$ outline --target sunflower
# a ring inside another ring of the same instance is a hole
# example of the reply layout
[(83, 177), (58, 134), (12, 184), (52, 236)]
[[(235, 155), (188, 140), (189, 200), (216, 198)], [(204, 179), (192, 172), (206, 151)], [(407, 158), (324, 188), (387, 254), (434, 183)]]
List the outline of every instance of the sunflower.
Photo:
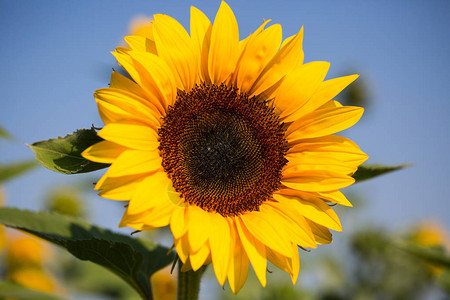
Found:
[(190, 34), (174, 19), (166, 15), (157, 14), (144, 34), (124, 37), (128, 47), (117, 47), (113, 53), (119, 64), (129, 73), (130, 79), (116, 72), (112, 73), (110, 87), (97, 90), (94, 95), (105, 127), (97, 133), (104, 140), (85, 150), (83, 156), (92, 161), (112, 164), (96, 185), (99, 195), (108, 199), (129, 201), (120, 225), (144, 231), (169, 225), (173, 236), (174, 246), (185, 270), (198, 270), (202, 265), (212, 263), (219, 283), (223, 285), (227, 279), (233, 292), (237, 293), (246, 281), (250, 262), (262, 286), (266, 284), (267, 260), (287, 272), (295, 284), (300, 268), (298, 247), (313, 248), (333, 241), (329, 229), (341, 231), (340, 221), (329, 204), (335, 203), (352, 206), (339, 190), (355, 182), (351, 176), (367, 157), (351, 140), (333, 134), (354, 125), (363, 113), (363, 108), (343, 106), (332, 99), (359, 76), (353, 75), (324, 81), (330, 63), (317, 61), (304, 64), (302, 46), (303, 28), (295, 35), (282, 40), (282, 30), (279, 23), (268, 27), (269, 19), (245, 39), (239, 40), (238, 24), (230, 7), (222, 2), (213, 23), (198, 9), (191, 7)]

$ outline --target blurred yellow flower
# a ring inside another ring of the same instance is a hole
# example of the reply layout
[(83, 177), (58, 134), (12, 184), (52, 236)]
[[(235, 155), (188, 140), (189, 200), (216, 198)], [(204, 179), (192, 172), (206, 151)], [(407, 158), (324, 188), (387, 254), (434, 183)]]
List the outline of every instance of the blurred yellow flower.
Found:
[[(442, 225), (434, 221), (427, 221), (418, 225), (416, 229), (412, 232), (411, 240), (418, 245), (425, 247), (443, 247), (447, 252), (450, 247), (450, 241), (448, 237), (448, 234)], [(436, 276), (442, 273), (444, 269), (442, 266), (437, 266), (431, 263), (425, 264), (432, 274)]]
[(413, 234), (412, 239), (416, 244), (426, 247), (442, 246), (448, 248), (449, 248), (449, 240), (446, 232), (442, 225), (432, 221), (428, 221), (423, 223), (418, 226)]
[(49, 196), (46, 205), (47, 209), (58, 213), (76, 217), (85, 215), (83, 208), (83, 201), (78, 190), (72, 187), (60, 187), (53, 191)]
[(50, 275), (44, 272), (42, 269), (33, 267), (22, 267), (8, 272), (7, 276), (9, 280), (19, 285), (23, 286), (27, 288), (44, 292), (53, 292), (57, 290), (57, 286)]
[(34, 266), (38, 267), (42, 265), (43, 262), (48, 260), (51, 256), (51, 251), (52, 249), (45, 244), (35, 238), (23, 235), (12, 237), (8, 245), (6, 250), (7, 262), (9, 268), (16, 268), (23, 265), (30, 266)]
[(231, 288), (236, 294), (246, 282), (250, 261), (262, 286), (266, 285), (267, 259), (290, 275), (294, 284), (297, 279), (300, 265), (297, 247), (313, 248), (333, 241), (329, 229), (341, 231), (341, 223), (327, 202), (352, 206), (339, 190), (355, 182), (351, 176), (368, 157), (352, 141), (332, 134), (351, 127), (361, 118), (363, 108), (344, 106), (332, 99), (359, 76), (354, 75), (323, 81), (331, 64), (319, 61), (303, 64), (303, 29), (282, 42), (282, 30), (279, 23), (266, 28), (269, 19), (247, 38), (240, 40), (237, 21), (229, 6), (223, 1), (213, 23), (198, 9), (191, 7), (190, 35), (174, 18), (159, 14), (135, 35), (124, 37), (129, 47), (118, 47), (113, 54), (133, 79), (133, 81), (113, 71), (109, 88), (97, 90), (94, 95), (105, 127), (97, 134), (105, 140), (85, 150), (82, 156), (93, 161), (113, 164), (95, 187), (103, 197), (115, 200), (130, 200), (120, 225), (142, 230), (170, 226), (178, 256), (184, 264), (184, 269), (198, 270), (202, 265), (212, 262), (217, 279), (222, 286), (227, 278)]
[(152, 275), (151, 280), (152, 288), (153, 292), (153, 296), (155, 300), (175, 300), (177, 295), (177, 287), (176, 278), (171, 274), (169, 268), (165, 268)]

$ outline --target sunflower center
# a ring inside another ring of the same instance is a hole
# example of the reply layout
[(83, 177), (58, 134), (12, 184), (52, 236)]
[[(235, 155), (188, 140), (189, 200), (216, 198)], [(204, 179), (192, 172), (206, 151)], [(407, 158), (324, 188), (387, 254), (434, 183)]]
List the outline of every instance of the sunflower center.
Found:
[(159, 148), (163, 167), (171, 179), (176, 191), (180, 193), (186, 202), (198, 206), (207, 211), (219, 213), (224, 216), (234, 216), (250, 211), (258, 210), (260, 205), (271, 198), (274, 191), (279, 187), (282, 167), (286, 164), (287, 143), (284, 136), (285, 130), (271, 107), (255, 98), (250, 98), (233, 87), (203, 84), (194, 88), (188, 93), (179, 90), (176, 102), (169, 108), (159, 131), (160, 143)]
[(183, 133), (180, 140), (179, 149), (182, 154), (181, 163), (188, 175), (187, 179), (190, 185), (199, 192), (212, 197), (223, 196), (235, 196), (253, 186), (260, 177), (263, 170), (263, 161), (258, 140), (254, 135), (252, 130), (240, 116), (220, 111), (206, 113), (191, 122)]

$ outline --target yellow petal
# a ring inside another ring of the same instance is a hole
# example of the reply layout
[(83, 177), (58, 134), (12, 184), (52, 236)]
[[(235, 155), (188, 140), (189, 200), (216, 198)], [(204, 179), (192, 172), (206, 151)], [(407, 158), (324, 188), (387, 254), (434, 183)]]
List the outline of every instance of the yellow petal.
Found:
[(153, 104), (160, 103), (165, 111), (168, 105), (172, 105), (175, 101), (177, 93), (176, 89), (177, 87), (175, 81), (176, 76), (165, 61), (159, 57), (150, 53), (135, 51), (129, 51), (128, 55), (133, 58), (134, 64), (140, 67), (141, 73), (141, 82), (146, 85), (142, 86), (149, 95), (148, 97), (152, 102)]
[(210, 246), (206, 242), (197, 252), (193, 253), (190, 253), (189, 256), (190, 263), (193, 271), (197, 271), (199, 268), (203, 266), (207, 258), (210, 254)]
[(133, 149), (147, 151), (154, 151), (159, 145), (157, 132), (153, 129), (147, 126), (136, 123), (110, 123), (97, 133), (98, 135), (104, 139)]
[(355, 181), (352, 177), (338, 173), (329, 171), (315, 170), (309, 171), (302, 171), (294, 173), (284, 174), (281, 183), (290, 188), (302, 191), (309, 191), (313, 192), (326, 191), (330, 191), (335, 190), (346, 187), (354, 183)]
[[(240, 218), (244, 222), (245, 226), (253, 236), (257, 238), (263, 244), (286, 256), (289, 256), (291, 251), (290, 246), (290, 242), (291, 242), (287, 233), (280, 225), (280, 223), (272, 222), (272, 218), (276, 218), (269, 213), (265, 213), (264, 207), (260, 207), (261, 212), (256, 211), (242, 215)], [(276, 217), (277, 221), (280, 220)]]
[[(131, 214), (128, 207), (118, 227), (124, 227), (126, 226), (138, 229), (139, 230), (150, 230), (168, 225), (166, 220), (170, 217), (170, 210), (164, 209), (152, 210), (148, 210), (135, 214)], [(152, 223), (152, 225), (149, 224)]]
[(336, 190), (337, 191), (319, 192), (318, 191), (318, 195), (322, 198), (328, 201), (340, 204), (346, 206), (352, 207), (353, 206), (347, 199), (344, 194), (343, 195), (340, 191)]
[(341, 92), (344, 88), (355, 80), (359, 75), (352, 75), (350, 76), (342, 77), (328, 80), (323, 82), (317, 90), (307, 102), (299, 109), (290, 115), (286, 122), (296, 120), (301, 118), (305, 115), (317, 109), (327, 108), (332, 107), (343, 107), (340, 103), (336, 101), (332, 101), (331, 99)]
[(189, 249), (189, 245), (187, 233), (180, 238), (174, 238), (174, 243), (177, 254), (182, 262), (185, 263), (189, 262), (188, 258), (190, 250)]
[(129, 214), (128, 209), (127, 209), (124, 214), (120, 222), (119, 227), (121, 228), (126, 226), (140, 230), (144, 227), (143, 221), (147, 218), (147, 212), (143, 212), (139, 214)]
[(263, 69), (278, 50), (282, 39), (282, 30), (280, 24), (276, 24), (264, 30), (249, 40), (241, 56), (240, 57), (236, 67), (236, 85), (240, 90), (245, 92), (249, 91)]
[(290, 258), (283, 255), (273, 250), (268, 247), (266, 247), (267, 259), (273, 264), (280, 269), (288, 273), (288, 274), (292, 274), (292, 267), (290, 263)]
[(162, 160), (157, 151), (153, 151), (125, 150), (112, 164), (108, 171), (108, 176), (113, 177), (117, 177), (130, 175), (144, 173), (148, 173), (156, 171), (162, 168), (161, 164)]
[[(310, 230), (306, 223), (306, 222), (300, 225), (295, 221), (293, 220), (285, 214), (281, 206), (276, 203), (271, 204), (267, 203), (260, 206), (260, 211), (265, 214), (266, 218), (270, 218), (272, 225), (286, 244), (286, 250), (289, 249), (288, 254), (291, 253), (290, 242), (293, 242), (297, 245), (310, 248), (316, 248), (316, 245), (314, 241), (303, 228)], [(285, 233), (284, 238), (282, 233)]]
[(217, 84), (224, 82), (235, 69), (239, 54), (239, 34), (238, 25), (234, 15), (230, 7), (223, 1), (222, 1), (212, 27), (210, 48), (208, 58), (208, 70), (212, 83)]
[(195, 7), (191, 6), (191, 14), (190, 25), (191, 37), (193, 41), (194, 48), (197, 54), (198, 59), (198, 63), (199, 75), (203, 81), (210, 82), (209, 78), (208, 67), (208, 57), (210, 41), (211, 37), (212, 25), (206, 15)]
[(294, 286), (296, 283), (298, 278), (300, 267), (300, 263), (298, 249), (297, 245), (293, 244), (292, 243), (292, 248), (293, 254), (291, 258), (292, 272), (291, 278)]
[(283, 48), (291, 42), (296, 36), (297, 35), (293, 35), (293, 36), (288, 37), (285, 39), (283, 41), (280, 48)]
[(118, 121), (125, 119), (134, 120), (148, 124), (152, 128), (157, 129), (160, 124), (161, 115), (156, 106), (147, 100), (139, 97), (127, 91), (113, 88), (103, 88), (95, 91), (94, 96), (99, 106), (99, 111), (102, 116), (107, 116), (107, 121), (103, 119), (106, 124), (120, 122)]
[(167, 203), (167, 204), (154, 207), (154, 208), (147, 212), (147, 216), (144, 221), (144, 224), (152, 228), (158, 228), (163, 227), (169, 225), (171, 216), (175, 208), (174, 206), (169, 203)]
[(280, 118), (284, 118), (284, 122), (290, 122), (296, 120), (296, 118), (292, 118), (292, 114), (298, 110), (302, 110), (302, 108), (310, 99), (312, 97), (323, 81), (328, 71), (330, 64), (327, 62), (316, 61), (305, 64), (289, 73), (285, 78), (283, 82), (278, 89), (274, 102), (276, 109), (279, 113)]
[(279, 81), (295, 67), (302, 63), (304, 55), (302, 50), (303, 30), (303, 26), (298, 34), (288, 43), (283, 47), (277, 53), (269, 62), (258, 77), (251, 89), (249, 93), (251, 96), (265, 93), (264, 97), (271, 99), (274, 93), (274, 92), (269, 94), (264, 92), (269, 89)]
[(336, 96), (346, 87), (359, 77), (359, 75), (351, 75), (349, 76), (341, 77), (329, 80), (322, 82), (319, 88), (309, 100), (309, 101), (302, 106), (302, 108), (293, 113), (290, 120), (296, 120), (320, 107), (326, 103), (331, 100)]
[(82, 152), (82, 156), (87, 159), (95, 162), (102, 163), (110, 163), (114, 162), (117, 158), (126, 148), (115, 143), (107, 141), (102, 141), (93, 145), (86, 149)]
[(212, 227), (210, 237), (209, 239), (211, 248), (211, 254), (215, 273), (217, 278), (220, 285), (224, 285), (228, 272), (230, 260), (231, 241), (230, 236), (230, 228), (225, 218), (218, 214), (212, 213), (214, 214), (210, 214)]
[(308, 220), (307, 221), (312, 230), (313, 231), (315, 240), (317, 244), (328, 244), (332, 242), (332, 235), (330, 231), (327, 227), (320, 225), (312, 221)]
[(211, 224), (209, 213), (200, 208), (196, 206), (189, 206), (187, 209), (187, 221), (189, 229), (188, 232), (188, 236), (189, 244), (191, 251), (196, 252), (204, 245), (210, 236)]
[(127, 36), (124, 38), (126, 42), (132, 50), (134, 50), (153, 53), (153, 54), (157, 54), (157, 51), (155, 41), (147, 38), (143, 36), (135, 35), (131, 35), (133, 36)]
[(283, 175), (289, 176), (290, 173), (294, 173), (311, 170), (326, 170), (347, 175), (354, 173), (360, 164), (351, 154), (341, 153), (333, 157), (332, 153), (320, 152), (293, 152), (286, 155), (288, 162), (283, 171)]
[(337, 101), (333, 100), (331, 100), (327, 102), (326, 103), (319, 107), (319, 109), (330, 108), (336, 108), (343, 107), (343, 105)]
[(95, 190), (101, 189), (99, 195), (105, 198), (115, 200), (129, 200), (134, 192), (137, 186), (147, 175), (145, 174), (134, 175), (114, 178), (107, 177), (101, 184), (96, 184)]
[(121, 48), (116, 48), (116, 51), (112, 53), (116, 58), (119, 64), (126, 69), (126, 70), (137, 84), (141, 87), (146, 94), (146, 98), (154, 104), (162, 114), (164, 114), (168, 104), (172, 102), (176, 95), (173, 95), (174, 91), (176, 92), (174, 84), (175, 80), (172, 73), (166, 63), (159, 57), (150, 53), (138, 51), (128, 50)]
[(154, 87), (153, 87), (150, 76), (143, 65), (134, 58), (130, 56), (130, 52), (138, 53), (140, 51), (133, 51), (130, 49), (118, 47), (112, 53), (117, 60), (118, 64), (124, 68), (131, 77), (144, 92), (145, 93), (145, 97), (151, 101), (155, 101), (155, 105), (161, 113), (165, 113), (164, 102), (160, 101)]
[(195, 52), (193, 42), (188, 34), (181, 24), (170, 16), (159, 14), (154, 15), (153, 30), (158, 55), (167, 63), (175, 77), (175, 80), (179, 89), (189, 91), (193, 86), (196, 81), (198, 69), (198, 57)]
[(277, 191), (276, 192), (276, 193), (284, 195), (300, 197), (301, 198), (307, 198), (313, 197), (322, 199), (328, 202), (331, 202), (343, 205), (352, 207), (352, 205), (340, 191), (336, 190), (324, 192), (309, 192), (297, 190), (289, 188), (283, 188)]
[[(108, 172), (104, 173), (103, 175), (95, 184), (94, 190), (99, 190), (102, 185), (103, 185), (106, 180), (110, 178), (108, 175)], [(141, 176), (142, 178), (142, 174), (138, 174)], [(128, 198), (127, 200), (129, 200)]]
[[(328, 244), (333, 241), (332, 236), (328, 228), (313, 222), (308, 219), (305, 219), (301, 213), (300, 208), (292, 209), (289, 205), (293, 203), (290, 201), (282, 201), (284, 200), (276, 202), (277, 207), (282, 208), (283, 212), (298, 222), (300, 220), (304, 221), (311, 234), (310, 236), (314, 242), (321, 245), (324, 244)], [(317, 198), (321, 198), (320, 193), (303, 192), (290, 189), (283, 189), (276, 192), (283, 195), (294, 196), (298, 198), (304, 199)], [(294, 205), (298, 205), (294, 203)]]
[(110, 88), (125, 90), (137, 96), (138, 97), (145, 99), (147, 95), (146, 94), (144, 90), (137, 84), (128, 78), (115, 71), (113, 71), (111, 77), (110, 84)]
[(138, 114), (134, 114), (126, 111), (118, 106), (109, 103), (104, 101), (97, 101), (98, 110), (101, 118), (105, 125), (113, 123), (130, 122), (138, 122), (146, 125), (156, 130), (159, 128), (159, 120), (154, 117), (144, 118)]
[(235, 222), (239, 235), (239, 237), (245, 250), (245, 251), (262, 286), (265, 287), (266, 283), (266, 275), (267, 263), (265, 249), (266, 247), (255, 238), (248, 230), (243, 222), (240, 217), (236, 217)]
[(339, 231), (343, 231), (339, 220), (337, 216), (330, 206), (327, 205), (323, 200), (316, 198), (312, 197), (308, 199), (300, 198), (295, 196), (291, 196), (276, 194), (273, 195), (273, 198), (281, 202), (283, 201), (293, 209), (297, 210), (306, 218), (319, 224), (334, 230)]
[(142, 18), (138, 18), (134, 20), (130, 26), (129, 32), (130, 32), (134, 35), (141, 36), (151, 40), (154, 40), (153, 33), (153, 27), (151, 18), (143, 17)]
[(267, 20), (264, 20), (263, 18), (263, 24), (259, 27), (251, 34), (246, 38), (244, 39), (239, 41), (239, 51), (240, 55), (239, 56), (240, 58), (244, 51), (247, 46), (248, 42), (260, 34), (264, 29), (267, 24), (271, 21), (272, 21), (271, 19)]
[(171, 205), (169, 202), (168, 190), (171, 183), (165, 172), (157, 172), (148, 175), (138, 186), (136, 190), (132, 197), (128, 207), (129, 214), (136, 214), (148, 209), (165, 204), (166, 205)]
[(178, 239), (186, 233), (187, 229), (185, 214), (186, 212), (186, 208), (184, 207), (176, 207), (173, 214), (172, 215), (170, 225), (171, 231), (174, 237)]
[(313, 233), (307, 222), (301, 213), (296, 210), (291, 209), (288, 202), (282, 202), (268, 202), (268, 204), (276, 209), (283, 214), (286, 219), (291, 223), (295, 224), (296, 233), (294, 234), (299, 237), (300, 235), (301, 243), (296, 243), (303, 247), (316, 248), (314, 237)]
[(249, 259), (247, 255), (237, 234), (237, 230), (233, 221), (231, 225), (232, 239), (232, 252), (228, 274), (228, 280), (230, 287), (234, 294), (238, 293), (244, 284), (247, 278), (248, 274), (249, 263)]
[(288, 142), (295, 142), (296, 140), (319, 137), (329, 135), (346, 129), (354, 125), (362, 116), (364, 109), (359, 107), (345, 106), (344, 107), (320, 109), (308, 114), (294, 122), (289, 126), (286, 132), (286, 135)]
[(299, 152), (303, 151), (312, 152), (327, 152), (340, 153), (338, 152), (354, 154), (361, 157), (361, 161), (363, 158), (367, 158), (367, 155), (361, 151), (359, 147), (352, 141), (344, 137), (333, 135), (329, 135), (323, 137), (308, 139), (304, 139), (299, 143), (290, 143), (291, 147), (288, 151), (288, 153), (293, 152)]
[(292, 147), (288, 151), (286, 157), (289, 161), (285, 167), (283, 174), (287, 174), (304, 170), (328, 170), (346, 174), (351, 174), (355, 172), (358, 166), (364, 162), (368, 157), (355, 143), (348, 139), (338, 136), (329, 135), (322, 137), (303, 140), (297, 143), (291, 143)]

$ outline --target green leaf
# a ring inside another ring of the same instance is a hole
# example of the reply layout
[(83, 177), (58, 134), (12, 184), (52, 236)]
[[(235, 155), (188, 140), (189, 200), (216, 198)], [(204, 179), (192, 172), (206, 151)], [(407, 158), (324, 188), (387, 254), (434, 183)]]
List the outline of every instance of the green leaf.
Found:
[(434, 265), (441, 266), (446, 268), (450, 270), (450, 256), (447, 255), (444, 248), (438, 247), (427, 247), (421, 246), (411, 242), (405, 241), (398, 241), (393, 244), (401, 249)]
[(129, 236), (118, 234), (90, 224), (82, 220), (58, 214), (40, 212), (40, 213), (4, 207), (0, 209), (0, 223), (35, 235), (60, 246), (66, 249), (77, 258), (99, 264), (113, 272), (128, 283), (145, 299), (152, 299), (150, 283), (150, 276), (173, 261), (174, 257), (173, 253), (167, 254), (168, 249), (157, 245), (147, 240), (133, 238)]
[(28, 145), (34, 152), (38, 161), (45, 167), (56, 172), (67, 174), (73, 174), (90, 172), (105, 168), (109, 166), (109, 164), (96, 163), (88, 160), (81, 156), (81, 153), (86, 149), (96, 143), (102, 141), (93, 128), (89, 129), (80, 129), (72, 134), (67, 135), (63, 138), (51, 139), (44, 141), (36, 142), (31, 145)]
[(115, 299), (129, 300), (138, 298), (139, 297), (135, 290), (119, 277), (99, 265), (90, 263), (85, 263), (76, 259), (76, 261), (71, 261), (70, 264), (66, 264), (64, 268), (64, 277), (67, 282), (70, 282), (70, 286), (76, 290), (86, 292), (90, 294), (94, 294), (97, 296), (110, 297), (115, 294)]
[(369, 179), (394, 171), (402, 169), (411, 165), (407, 164), (403, 165), (387, 166), (376, 164), (370, 165), (372, 164), (365, 164), (360, 166), (359, 166), (358, 170), (353, 174), (353, 178), (358, 182)]
[(13, 137), (2, 127), (0, 127), (0, 138), (9, 139), (13, 139)]
[(0, 165), (0, 183), (2, 183), (17, 176), (21, 175), (34, 168), (38, 166), (38, 165), (35, 160), (31, 160), (33, 161), (23, 161), (5, 165)]
[(0, 291), (1, 291), (0, 295), (1, 299), (7, 299), (32, 300), (61, 300), (62, 298), (46, 293), (33, 290), (29, 289), (13, 283), (5, 281), (0, 281)]

